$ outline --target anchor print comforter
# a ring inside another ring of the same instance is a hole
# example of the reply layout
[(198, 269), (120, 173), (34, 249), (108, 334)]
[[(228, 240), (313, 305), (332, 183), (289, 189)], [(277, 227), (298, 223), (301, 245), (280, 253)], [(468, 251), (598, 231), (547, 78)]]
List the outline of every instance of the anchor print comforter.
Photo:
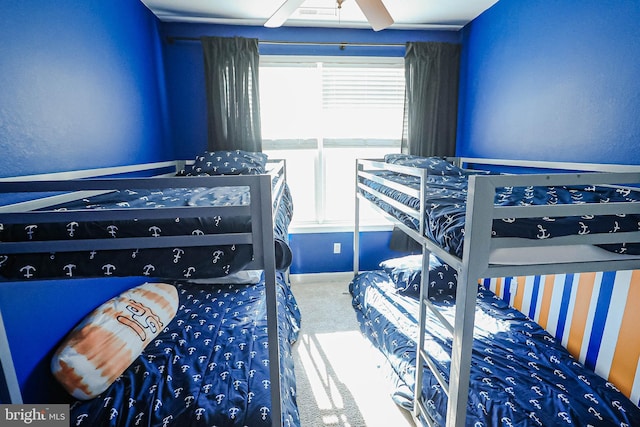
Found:
[[(180, 300), (177, 315), (126, 371), (104, 392), (93, 399), (71, 403), (71, 425), (96, 427), (101, 426), (204, 426), (271, 426), (271, 387), (279, 386), (270, 382), (266, 311), (264, 299), (264, 282), (254, 285), (204, 285), (185, 282), (176, 283)], [(283, 420), (283, 426), (300, 426), (296, 403), (294, 367), (291, 346), (298, 336), (300, 315), (295, 299), (283, 275), (278, 272), (277, 281)]]
[[(176, 279), (193, 279), (225, 276), (239, 271), (253, 259), (252, 245), (224, 245), (215, 247), (186, 247), (121, 250), (95, 250), (84, 252), (62, 252), (42, 254), (7, 255), (0, 252), (0, 276), (14, 280), (32, 280), (61, 277), (141, 276)], [(4, 225), (0, 227), (0, 242), (13, 242), (47, 240), (66, 240), (98, 238), (121, 238), (250, 232), (252, 219), (248, 216), (218, 216), (209, 217), (158, 219), (143, 219), (132, 221), (99, 222), (93, 221), (72, 221), (61, 223)], [(212, 189), (198, 188), (180, 188), (149, 190), (133, 190), (116, 191), (58, 206), (57, 209), (155, 208), (185, 206), (241, 206), (249, 203), (248, 187), (217, 187)], [(275, 263), (280, 268), (285, 270), (290, 259), (286, 231), (292, 216), (292, 202), (287, 188), (275, 219), (276, 253), (281, 257)]]
[[(640, 426), (640, 409), (636, 406), (613, 385), (586, 368), (571, 356), (566, 349), (540, 326), (495, 296), (491, 291), (481, 288), (477, 299), (469, 397), (466, 425), (475, 427), (550, 426)], [(418, 334), (418, 299), (406, 293), (400, 293), (389, 274), (382, 270), (359, 274), (349, 285), (353, 305), (362, 331), (368, 338), (386, 357), (393, 373), (394, 389), (392, 396), (399, 405), (411, 410), (414, 397), (416, 346)], [(433, 314), (429, 313), (425, 330), (425, 348), (447, 380), (450, 366), (451, 336)], [(425, 365), (424, 370), (422, 400), (436, 425), (443, 426), (446, 413), (447, 397), (429, 369)], [(443, 283), (432, 284), (439, 290), (429, 299), (441, 308), (445, 317), (453, 324), (455, 289), (448, 293), (450, 277), (445, 274)], [(430, 275), (430, 282), (437, 280), (438, 275)]]
[[(439, 158), (426, 158), (399, 154), (385, 156), (388, 163), (424, 168), (428, 170), (425, 206), (426, 236), (452, 254), (462, 257), (468, 178), (472, 175), (485, 173), (480, 171), (471, 171), (459, 168)], [(637, 231), (640, 223), (640, 214), (616, 216), (545, 218), (533, 219), (527, 218), (494, 220), (493, 230), (495, 237), (516, 237), (534, 239), (589, 233), (602, 233), (626, 231)], [(504, 206), (518, 206), (563, 204), (604, 203), (612, 201), (640, 202), (640, 192), (613, 188), (578, 186), (557, 187), (505, 187), (497, 190), (494, 204)], [(362, 183), (389, 197), (415, 209), (419, 209), (419, 200), (369, 179), (361, 179)], [(363, 191), (364, 196), (409, 227), (419, 229), (418, 220), (399, 211), (389, 204)], [(419, 178), (390, 171), (379, 171), (376, 175), (413, 188), (419, 188)], [(611, 252), (640, 255), (640, 244), (621, 245), (601, 245)]]

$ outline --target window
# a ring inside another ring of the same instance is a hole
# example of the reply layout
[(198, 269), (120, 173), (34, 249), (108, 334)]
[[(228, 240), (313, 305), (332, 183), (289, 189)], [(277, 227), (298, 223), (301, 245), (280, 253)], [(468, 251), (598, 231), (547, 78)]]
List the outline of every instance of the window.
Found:
[[(288, 180), (294, 200), (295, 210), (292, 228), (322, 225), (349, 226), (354, 222), (355, 159), (359, 157), (380, 158), (386, 153), (399, 152), (402, 133), (404, 98), (404, 58), (335, 58), (262, 56), (260, 67), (260, 91), (263, 149), (270, 157), (287, 159)], [(382, 222), (379, 215), (363, 212), (361, 218), (366, 222)]]

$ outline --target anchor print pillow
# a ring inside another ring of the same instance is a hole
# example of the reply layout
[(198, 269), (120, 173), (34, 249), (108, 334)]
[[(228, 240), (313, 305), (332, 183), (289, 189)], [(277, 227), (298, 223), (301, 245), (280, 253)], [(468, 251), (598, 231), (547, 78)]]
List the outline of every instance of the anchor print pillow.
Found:
[(52, 373), (67, 392), (76, 398), (85, 400), (97, 396), (111, 385), (141, 353), (146, 346), (166, 327), (176, 314), (178, 306), (178, 293), (174, 286), (163, 283), (145, 283), (122, 293), (101, 305), (92, 312), (77, 326), (67, 336), (54, 354), (51, 364)]
[(465, 176), (466, 171), (441, 158), (435, 157), (423, 157), (406, 154), (399, 154), (395, 153), (385, 155), (385, 162), (387, 163), (419, 168), (427, 169), (429, 174), (448, 176)]
[(419, 297), (420, 291), (422, 264), (422, 255), (411, 255), (405, 257), (389, 259), (381, 262), (380, 266), (389, 276), (393, 281), (396, 291), (401, 294), (411, 295), (415, 297)]
[[(381, 262), (380, 266), (388, 275), (392, 279), (397, 293), (417, 298), (419, 298), (421, 285), (422, 271), (422, 255), (411, 255), (403, 257), (390, 259)], [(429, 296), (431, 300), (454, 299), (457, 283), (457, 274), (455, 270), (432, 254), (429, 259)]]
[(190, 176), (215, 175), (265, 174), (265, 166), (268, 158), (266, 154), (259, 152), (249, 152), (241, 150), (235, 150), (233, 151), (208, 151), (201, 155), (196, 157), (195, 162), (191, 167), (186, 170), (185, 175)]

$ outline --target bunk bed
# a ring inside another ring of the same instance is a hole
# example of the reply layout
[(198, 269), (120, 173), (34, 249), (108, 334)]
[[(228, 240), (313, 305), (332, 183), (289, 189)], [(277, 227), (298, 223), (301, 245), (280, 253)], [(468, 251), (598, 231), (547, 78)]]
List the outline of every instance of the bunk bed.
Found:
[[(12, 203), (0, 208), (1, 275), (5, 281), (65, 279), (88, 277), (138, 276), (158, 294), (171, 289), (169, 316), (150, 315), (136, 325), (155, 332), (137, 355), (134, 348), (130, 366), (96, 391), (75, 378), (75, 389), (66, 385), (74, 425), (248, 425), (299, 426), (291, 348), (297, 337), (300, 315), (285, 272), (292, 258), (287, 243), (288, 226), (292, 216), (292, 203), (286, 182), (284, 161), (270, 161), (261, 153), (231, 152), (207, 152), (181, 171), (151, 177), (70, 179), (53, 180), (12, 178), (0, 180), (0, 190)], [(83, 337), (83, 332), (94, 328), (102, 308), (108, 311), (117, 298), (125, 301), (134, 318), (146, 309), (131, 298), (137, 287), (106, 302), (83, 320), (61, 343), (52, 360), (52, 372), (63, 366), (62, 380), (84, 370), (79, 362), (75, 371), (60, 361)], [(0, 320), (1, 359), (0, 398), (3, 403), (23, 403), (4, 325)]]
[[(464, 168), (460, 165), (497, 164), (500, 168), (519, 165), (504, 161), (463, 159), (457, 165), (442, 159), (397, 154), (378, 160), (359, 159), (356, 163), (356, 217), (354, 237), (354, 279), (349, 286), (363, 332), (384, 352), (398, 375), (397, 402), (409, 407), (417, 421), (426, 425), (559, 425), (566, 422), (581, 425), (639, 425), (640, 410), (612, 385), (581, 366), (537, 324), (499, 301), (486, 289), (479, 288), (478, 281), (482, 278), (593, 271), (630, 270), (640, 268), (639, 249), (640, 193), (631, 185), (639, 183), (638, 167), (524, 162), (523, 168), (536, 167), (538, 173), (506, 174)], [(360, 201), (371, 205), (422, 246), (422, 253), (407, 266), (406, 260), (383, 263), (380, 271), (358, 273)], [(552, 173), (557, 168), (575, 172)], [(581, 397), (593, 399), (578, 402), (578, 391)], [(566, 387), (558, 378), (567, 379)], [(601, 169), (610, 172), (590, 173)]]

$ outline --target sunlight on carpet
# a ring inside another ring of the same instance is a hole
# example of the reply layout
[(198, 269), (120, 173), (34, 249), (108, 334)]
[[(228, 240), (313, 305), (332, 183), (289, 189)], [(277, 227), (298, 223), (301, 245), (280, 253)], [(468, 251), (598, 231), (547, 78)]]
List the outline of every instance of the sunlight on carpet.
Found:
[(303, 315), (302, 328), (298, 341), (293, 347), (298, 388), (297, 398), (302, 427), (414, 427), (410, 415), (395, 404), (390, 395), (390, 386), (385, 374), (384, 362), (381, 355), (360, 332), (350, 301), (350, 297), (345, 291), (345, 284), (325, 283), (319, 285), (294, 285), (294, 291)]
[[(319, 416), (320, 420), (315, 420), (314, 424), (302, 423), (303, 427), (310, 426), (341, 426), (346, 427), (405, 426), (413, 425), (406, 419), (407, 414), (395, 405), (390, 396), (389, 386), (380, 366), (382, 362), (372, 347), (364, 340), (359, 331), (350, 331), (321, 334), (302, 335), (296, 349), (299, 359), (299, 366), (295, 370), (303, 372), (312, 395), (307, 397)], [(301, 404), (301, 417), (304, 410)]]

